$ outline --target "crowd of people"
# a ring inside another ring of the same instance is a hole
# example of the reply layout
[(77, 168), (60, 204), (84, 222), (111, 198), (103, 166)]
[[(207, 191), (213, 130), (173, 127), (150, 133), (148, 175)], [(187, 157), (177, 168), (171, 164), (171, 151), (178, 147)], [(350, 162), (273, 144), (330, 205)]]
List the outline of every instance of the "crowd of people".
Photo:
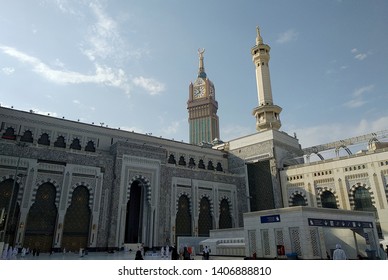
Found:
[(36, 256), (38, 257), (40, 253), (40, 249), (35, 249), (30, 250), (30, 248), (26, 248), (24, 247), (20, 249), (16, 247), (9, 246), (5, 246), (1, 255), (1, 259), (6, 260), (18, 259), (17, 258), (18, 254), (20, 253), (20, 257), (23, 258), (27, 255), (31, 254), (32, 256)]

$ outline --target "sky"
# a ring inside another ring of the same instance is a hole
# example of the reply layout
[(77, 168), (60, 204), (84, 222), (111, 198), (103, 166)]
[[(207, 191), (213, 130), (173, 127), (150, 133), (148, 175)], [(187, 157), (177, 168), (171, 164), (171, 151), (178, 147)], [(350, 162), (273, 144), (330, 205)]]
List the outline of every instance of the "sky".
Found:
[(220, 0), (140, 0), (16, 0), (12, 1), (0, 0), (0, 106), (73, 120), (154, 135), (185, 142), (189, 141), (187, 102), (190, 82), (194, 82), (198, 72), (198, 48), (204, 48), (204, 66), (208, 77), (214, 84), (220, 122), (220, 139), (226, 141), (257, 132), (252, 111), (258, 104), (255, 71), (250, 50), (255, 45), (257, 25), (265, 42), (271, 47), (270, 72), (274, 104), (283, 108), (280, 118), (282, 123), (280, 130), (292, 135), (296, 134), (303, 148), (388, 129), (388, 0), (273, 0), (246, 0), (242, 1)]

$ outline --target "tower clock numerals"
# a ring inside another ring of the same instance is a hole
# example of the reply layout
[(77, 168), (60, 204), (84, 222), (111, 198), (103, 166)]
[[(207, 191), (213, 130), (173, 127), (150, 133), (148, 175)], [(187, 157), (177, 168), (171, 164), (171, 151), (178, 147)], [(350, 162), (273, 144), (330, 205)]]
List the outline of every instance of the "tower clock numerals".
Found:
[(210, 96), (213, 96), (214, 98), (214, 87), (211, 86), (210, 89)]
[(194, 90), (194, 98), (199, 98), (204, 96), (205, 90), (204, 86), (198, 86), (200, 87), (196, 87)]

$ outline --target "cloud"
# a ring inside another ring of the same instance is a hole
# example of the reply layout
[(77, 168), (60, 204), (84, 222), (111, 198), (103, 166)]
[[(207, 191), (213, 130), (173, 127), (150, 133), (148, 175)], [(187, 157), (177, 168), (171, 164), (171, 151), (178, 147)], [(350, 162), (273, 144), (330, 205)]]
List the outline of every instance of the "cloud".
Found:
[(141, 77), (137, 77), (133, 78), (132, 82), (137, 86), (144, 89), (152, 95), (156, 95), (165, 90), (165, 85), (153, 79), (147, 78), (140, 76)]
[(365, 94), (373, 91), (374, 89), (374, 85), (367, 85), (369, 86), (362, 87), (355, 90), (352, 94), (353, 99), (349, 100), (343, 105), (349, 108), (358, 108), (368, 102), (364, 99), (364, 96)]
[(4, 67), (1, 69), (4, 74), (9, 75), (13, 74), (15, 71), (16, 70), (12, 67)]
[(352, 54), (354, 54), (354, 58), (361, 61), (367, 58), (371, 53), (372, 52), (362, 53), (357, 50), (359, 49), (353, 48), (351, 51)]
[(233, 124), (229, 124), (221, 128), (222, 136), (221, 134), (220, 139), (224, 141), (228, 141), (239, 138), (240, 137), (252, 134), (256, 132), (256, 130), (254, 130), (255, 125), (249, 127), (245, 126), (241, 126)]
[(96, 18), (96, 22), (89, 27), (88, 35), (86, 37), (85, 49), (82, 50), (85, 55), (92, 61), (94, 61), (97, 59), (106, 59), (110, 57), (119, 56), (123, 56), (123, 41), (120, 36), (117, 23), (113, 19), (106, 15), (101, 5), (97, 3), (90, 3), (89, 7), (92, 12)]
[(293, 41), (297, 39), (299, 34), (295, 31), (296, 30), (291, 29), (283, 33), (279, 34), (278, 39), (277, 38), (276, 42), (282, 44), (287, 43), (291, 41)]
[(75, 84), (88, 83), (103, 84), (107, 86), (117, 87), (123, 90), (127, 93), (129, 93), (130, 87), (124, 71), (122, 69), (114, 70), (111, 68), (106, 66), (95, 64), (95, 75), (86, 75), (78, 72), (52, 69), (52, 68), (37, 58), (21, 52), (14, 48), (0, 45), (0, 51), (10, 56), (15, 58), (21, 62), (31, 65), (33, 71), (48, 80), (60, 84)]
[(186, 122), (187, 122), (187, 119), (183, 119), (185, 120), (176, 121), (172, 121), (167, 127), (161, 128), (161, 132), (163, 135), (170, 136), (175, 136), (179, 130), (181, 126), (181, 123)]

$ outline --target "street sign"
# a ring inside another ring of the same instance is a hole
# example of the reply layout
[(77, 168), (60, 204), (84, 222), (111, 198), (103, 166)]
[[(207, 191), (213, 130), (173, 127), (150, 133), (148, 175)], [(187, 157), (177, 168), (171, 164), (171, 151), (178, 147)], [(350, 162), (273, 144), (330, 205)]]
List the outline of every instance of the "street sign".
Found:
[(262, 223), (271, 223), (278, 222), (282, 221), (280, 219), (280, 215), (269, 215), (267, 216), (260, 216), (261, 222)]
[(344, 220), (323, 219), (320, 219), (308, 218), (308, 224), (311, 226), (329, 227), (342, 228), (373, 228), (373, 223), (371, 222), (358, 221)]

